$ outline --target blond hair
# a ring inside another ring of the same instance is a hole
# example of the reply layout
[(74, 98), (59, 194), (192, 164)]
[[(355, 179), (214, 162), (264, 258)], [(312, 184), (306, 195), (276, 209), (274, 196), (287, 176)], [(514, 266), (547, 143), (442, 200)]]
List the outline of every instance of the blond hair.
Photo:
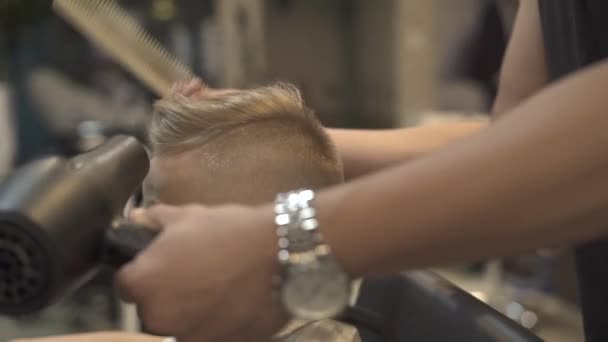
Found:
[(203, 99), (189, 98), (178, 94), (155, 102), (153, 118), (148, 128), (148, 138), (155, 153), (177, 152), (203, 143), (213, 137), (233, 128), (262, 121), (275, 120), (292, 120), (305, 123), (312, 129), (317, 131), (315, 135), (323, 140), (323, 144), (332, 145), (322, 130), (321, 126), (313, 112), (305, 106), (299, 91), (296, 87), (285, 83), (280, 83), (275, 85), (248, 90), (236, 91), (221, 95), (208, 97)]
[(297, 177), (299, 185), (305, 185), (310, 180), (311, 185), (326, 186), (343, 180), (343, 172), (341, 162), (333, 145), (313, 111), (306, 107), (297, 88), (289, 84), (281, 83), (274, 85), (248, 90), (243, 90), (197, 98), (189, 98), (179, 94), (157, 101), (148, 132), (149, 142), (154, 155), (172, 154), (188, 151), (207, 146), (206, 154), (211, 150), (211, 159), (225, 161), (230, 159), (234, 149), (247, 148), (251, 145), (256, 145), (255, 153), (267, 153), (276, 154), (272, 159), (277, 164), (281, 158), (289, 165), (294, 165), (294, 170), (276, 170), (271, 166), (257, 164), (256, 155), (251, 156), (252, 160), (245, 164), (251, 174), (264, 169), (280, 178), (283, 184), (292, 184)]

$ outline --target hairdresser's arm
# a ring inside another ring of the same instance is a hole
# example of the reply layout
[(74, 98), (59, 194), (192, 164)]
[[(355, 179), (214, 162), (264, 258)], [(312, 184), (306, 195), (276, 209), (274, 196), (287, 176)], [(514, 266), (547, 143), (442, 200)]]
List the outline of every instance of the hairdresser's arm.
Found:
[(486, 122), (481, 120), (473, 120), (460, 122), (432, 124), (416, 127), (388, 130), (363, 130), (331, 129), (327, 130), (343, 160), (346, 178), (351, 179), (421, 156), (464, 137), (474, 133), (486, 126)]
[(538, 0), (521, 0), (513, 31), (506, 52), (499, 79), (499, 91), (492, 110), (495, 115), (507, 112), (515, 107), (540, 90), (547, 84), (548, 74), (540, 17)]
[(434, 265), (516, 253), (542, 247), (570, 244), (601, 236), (608, 232), (601, 223), (608, 221), (608, 114), (608, 99), (604, 90), (608, 80), (608, 63), (602, 63), (542, 92), (496, 121), (492, 126), (476, 135), (434, 154), (324, 193), (317, 202), (325, 235), (340, 257), (354, 274), (367, 274)]
[[(343, 159), (347, 178), (353, 178), (424, 155), (474, 133), (485, 127), (486, 123), (478, 121), (468, 121), (383, 131), (368, 131), (329, 129), (328, 132), (333, 139)], [(520, 2), (520, 7), (501, 73), (499, 91), (493, 110), (494, 115), (508, 111), (541, 89), (547, 82), (547, 73), (537, 0), (525, 0)]]

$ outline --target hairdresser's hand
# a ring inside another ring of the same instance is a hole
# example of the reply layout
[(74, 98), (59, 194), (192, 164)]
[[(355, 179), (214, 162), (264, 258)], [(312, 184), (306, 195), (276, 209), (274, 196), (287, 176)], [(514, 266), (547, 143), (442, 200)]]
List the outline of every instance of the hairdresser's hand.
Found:
[(201, 98), (207, 88), (201, 79), (195, 78), (195, 79), (176, 82), (176, 83), (172, 85), (171, 92), (171, 96), (179, 95), (191, 98)]
[(163, 230), (156, 240), (131, 263), (123, 268), (118, 275), (118, 286), (126, 300), (135, 302), (145, 326), (152, 332), (164, 336), (176, 336), (179, 342), (244, 341), (261, 341), (278, 331), (287, 320), (279, 302), (273, 299), (272, 279), (277, 273), (278, 266), (276, 261), (277, 243), (273, 226), (272, 209), (253, 209), (242, 207), (223, 207), (215, 209), (200, 206), (178, 207), (158, 206), (147, 210), (133, 212), (132, 219), (138, 223), (160, 226)]
[(215, 89), (207, 87), (201, 79), (195, 78), (195, 79), (177, 82), (172, 86), (171, 91), (171, 96), (179, 95), (194, 99), (202, 100), (203, 99), (215, 96), (218, 96), (231, 93), (238, 90), (232, 89)]

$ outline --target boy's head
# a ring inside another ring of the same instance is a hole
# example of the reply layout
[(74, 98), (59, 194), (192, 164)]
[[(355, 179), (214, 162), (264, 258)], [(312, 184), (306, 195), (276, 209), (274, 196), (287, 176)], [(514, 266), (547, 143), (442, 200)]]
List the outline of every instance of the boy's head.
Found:
[(249, 90), (211, 93), (207, 96), (187, 96), (177, 94), (157, 102), (148, 132), (151, 151), (151, 165), (150, 172), (144, 183), (144, 198), (147, 203), (156, 202), (178, 205), (189, 203), (201, 203), (207, 205), (215, 205), (227, 203), (258, 204), (272, 201), (277, 193), (304, 187), (316, 189), (340, 183), (343, 179), (343, 170), (335, 149), (311, 110), (305, 107), (297, 89), (289, 85), (281, 84)]

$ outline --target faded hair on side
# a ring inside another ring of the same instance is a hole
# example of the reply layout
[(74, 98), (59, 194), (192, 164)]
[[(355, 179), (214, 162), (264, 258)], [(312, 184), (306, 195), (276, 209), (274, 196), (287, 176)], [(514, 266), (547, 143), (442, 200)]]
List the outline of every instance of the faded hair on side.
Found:
[[(241, 203), (255, 204), (270, 201), (277, 193), (304, 187), (318, 189), (341, 183), (344, 178), (342, 163), (331, 140), (314, 114), (304, 103), (297, 87), (282, 83), (275, 85), (240, 91), (202, 93), (200, 97), (188, 97), (178, 94), (157, 101), (148, 132), (152, 157), (170, 157), (182, 154), (187, 158), (194, 155), (194, 172), (201, 172), (209, 182), (198, 180), (188, 192), (197, 194), (197, 198), (207, 204), (220, 204), (237, 200)], [(194, 191), (195, 185), (204, 183), (204, 190)]]

